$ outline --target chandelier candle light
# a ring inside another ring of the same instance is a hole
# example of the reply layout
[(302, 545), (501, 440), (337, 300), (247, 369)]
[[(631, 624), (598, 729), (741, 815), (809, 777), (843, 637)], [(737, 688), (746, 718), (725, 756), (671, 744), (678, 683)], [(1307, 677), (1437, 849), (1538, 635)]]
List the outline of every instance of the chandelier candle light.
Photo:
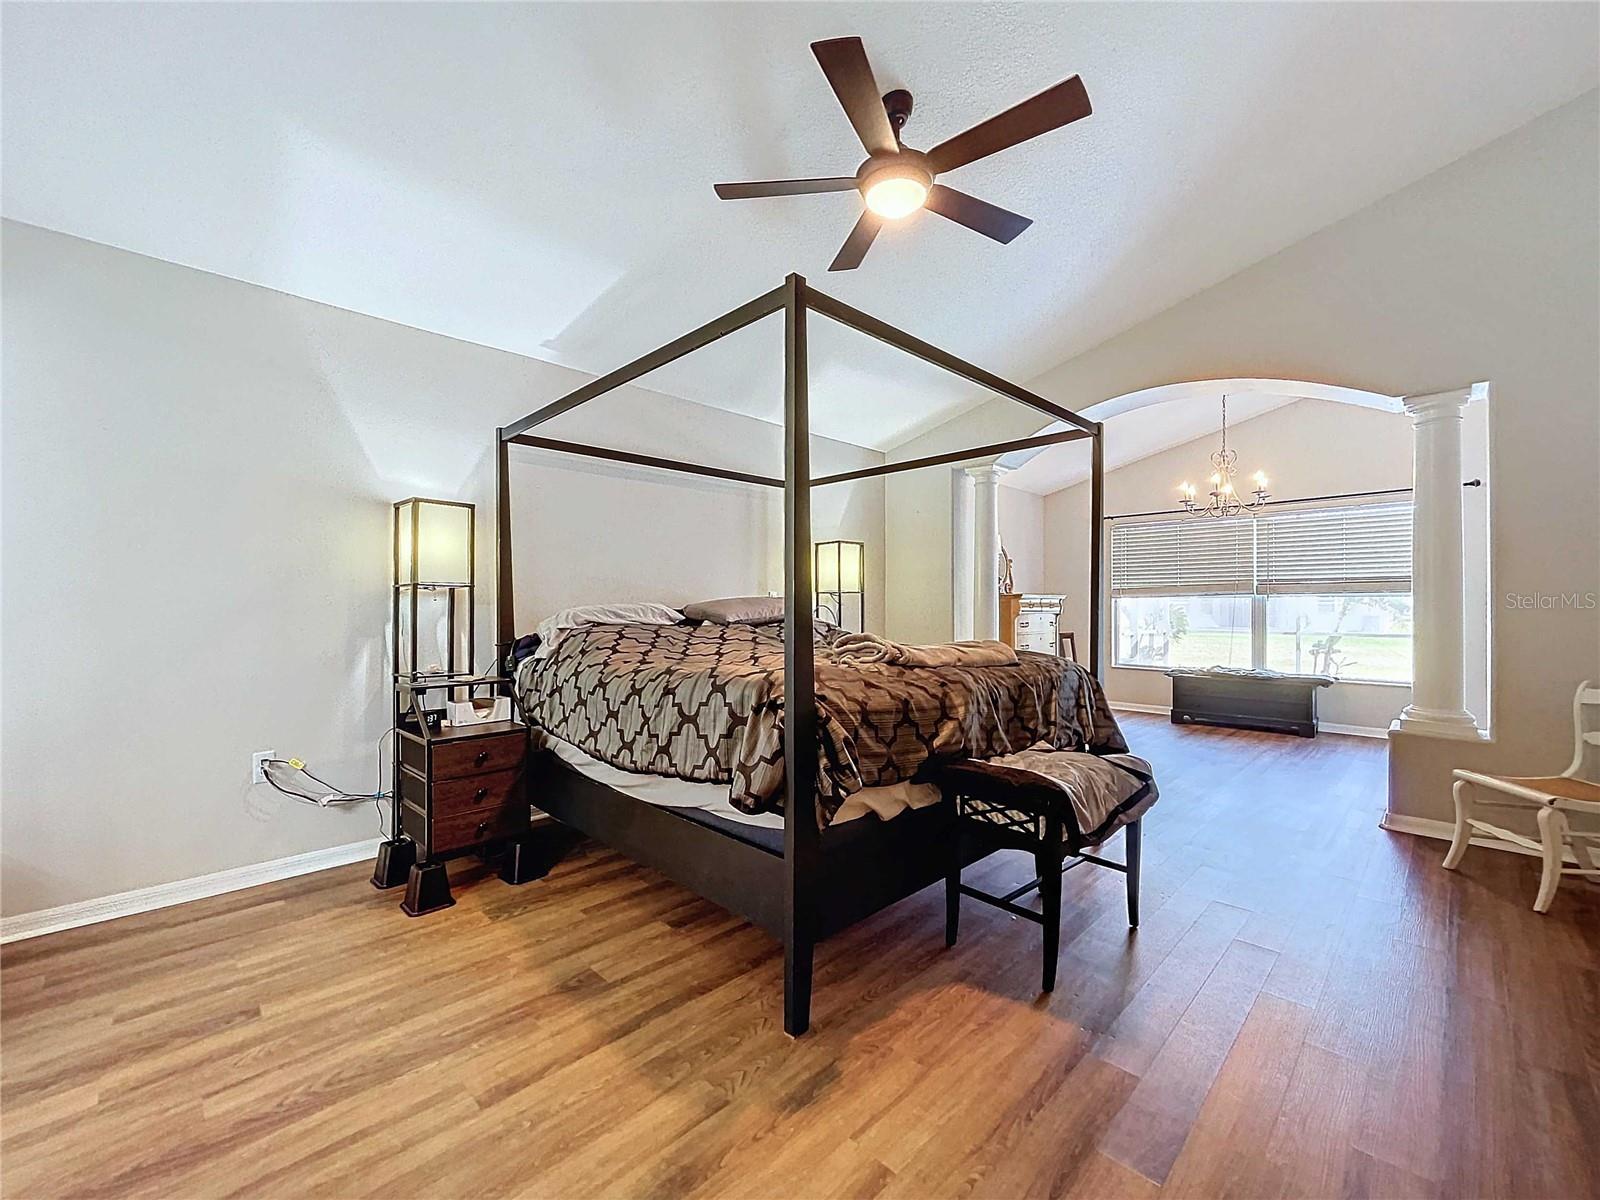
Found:
[(1209, 482), (1211, 486), (1208, 503), (1202, 507), (1196, 502), (1197, 488), (1187, 481), (1179, 485), (1180, 503), (1186, 513), (1223, 517), (1235, 516), (1256, 511), (1269, 501), (1270, 496), (1266, 489), (1268, 480), (1263, 472), (1257, 471), (1252, 477), (1252, 499), (1247, 501), (1240, 498), (1233, 481), (1236, 470), (1237, 453), (1227, 446), (1227, 397), (1223, 394), (1221, 410), (1221, 448), (1210, 456), (1213, 469)]

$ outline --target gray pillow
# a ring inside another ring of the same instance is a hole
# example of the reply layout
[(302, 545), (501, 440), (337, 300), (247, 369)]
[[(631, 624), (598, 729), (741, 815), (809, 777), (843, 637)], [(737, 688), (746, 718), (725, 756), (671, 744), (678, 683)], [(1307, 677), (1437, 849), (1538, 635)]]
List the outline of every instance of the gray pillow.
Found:
[(768, 624), (782, 621), (784, 614), (784, 601), (782, 597), (753, 596), (718, 599), (685, 605), (681, 610), (687, 619), (722, 624)]

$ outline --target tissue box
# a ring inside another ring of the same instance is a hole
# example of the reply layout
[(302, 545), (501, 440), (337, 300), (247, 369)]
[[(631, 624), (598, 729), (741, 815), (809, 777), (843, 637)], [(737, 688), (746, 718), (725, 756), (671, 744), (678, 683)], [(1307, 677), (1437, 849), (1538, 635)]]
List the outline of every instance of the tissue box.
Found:
[(458, 726), (507, 721), (511, 719), (510, 698), (505, 696), (489, 697), (473, 697), (464, 701), (449, 701), (446, 706), (448, 723), (452, 726)]

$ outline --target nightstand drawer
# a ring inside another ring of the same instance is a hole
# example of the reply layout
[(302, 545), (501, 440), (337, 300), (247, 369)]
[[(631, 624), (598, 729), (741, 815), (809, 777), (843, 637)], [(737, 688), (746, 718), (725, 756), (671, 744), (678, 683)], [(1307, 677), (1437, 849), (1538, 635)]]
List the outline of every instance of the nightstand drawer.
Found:
[(433, 754), (434, 776), (435, 782), (469, 775), (496, 772), (514, 768), (521, 764), (526, 746), (526, 732), (520, 731), (510, 734), (471, 739), (436, 745)]
[(485, 841), (522, 832), (528, 827), (530, 813), (525, 804), (511, 803), (483, 811), (468, 811), (445, 816), (437, 814), (432, 823), (429, 851), (434, 856), (477, 845)]
[(517, 783), (521, 773), (516, 769), (441, 781), (433, 786), (434, 818), (438, 821), (463, 813), (488, 811), (508, 803), (518, 792)]

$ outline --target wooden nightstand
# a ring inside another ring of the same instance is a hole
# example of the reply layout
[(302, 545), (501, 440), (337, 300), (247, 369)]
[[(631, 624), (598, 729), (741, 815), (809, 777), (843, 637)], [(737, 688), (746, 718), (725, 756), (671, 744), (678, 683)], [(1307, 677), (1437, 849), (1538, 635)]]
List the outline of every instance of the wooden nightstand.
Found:
[[(528, 755), (528, 728), (516, 721), (429, 728), (420, 697), (427, 690), (464, 684), (429, 683), (400, 685), (396, 727), (395, 770), (398, 833), (410, 842), (413, 858), (405, 877), (405, 896), (400, 907), (407, 915), (419, 916), (454, 904), (444, 860), (451, 857), (509, 842), (500, 878), (518, 884), (537, 876), (529, 843), (530, 812), (524, 770)], [(397, 885), (399, 872), (381, 861), (374, 883), (385, 886), (378, 876), (386, 875)], [(472, 685), (495, 685), (500, 680), (478, 679)]]

